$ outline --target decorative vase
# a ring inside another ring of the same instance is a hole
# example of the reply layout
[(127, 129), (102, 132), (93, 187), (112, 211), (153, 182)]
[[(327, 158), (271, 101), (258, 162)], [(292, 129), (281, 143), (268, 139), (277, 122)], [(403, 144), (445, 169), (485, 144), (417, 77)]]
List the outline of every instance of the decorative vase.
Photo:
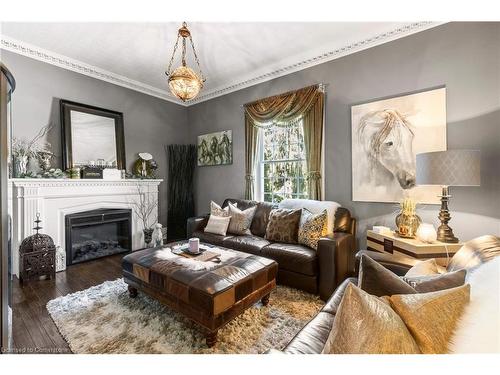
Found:
[(150, 244), (152, 240), (153, 229), (151, 228), (146, 228), (148, 229), (143, 229), (144, 237), (144, 241), (146, 245), (146, 247), (150, 247)]
[(16, 156), (14, 161), (15, 165), (15, 177), (23, 177), (27, 172), (28, 160), (28, 156), (26, 155), (19, 155), (21, 156)]
[(49, 171), (51, 168), (51, 160), (53, 156), (53, 154), (49, 152), (39, 152), (37, 156), (38, 156), (38, 159), (39, 167), (45, 172)]
[(401, 213), (396, 216), (396, 222), (397, 234), (402, 237), (409, 238), (415, 238), (416, 234), (418, 228), (421, 223), (421, 219), (418, 215), (414, 214), (409, 214)]

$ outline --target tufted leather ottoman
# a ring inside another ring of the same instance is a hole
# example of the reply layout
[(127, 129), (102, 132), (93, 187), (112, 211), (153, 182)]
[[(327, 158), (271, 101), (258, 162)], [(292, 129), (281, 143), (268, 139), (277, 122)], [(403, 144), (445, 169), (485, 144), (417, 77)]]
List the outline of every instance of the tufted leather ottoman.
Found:
[(276, 287), (277, 264), (274, 260), (219, 247), (212, 250), (221, 252), (220, 263), (210, 262), (200, 262), (173, 254), (168, 247), (139, 250), (125, 256), (122, 262), (124, 280), (128, 285), (130, 298), (137, 297), (138, 290), (147, 294), (202, 326), (206, 332), (206, 343), (210, 347), (216, 343), (218, 329), (223, 326), (260, 300), (267, 306), (270, 292)]

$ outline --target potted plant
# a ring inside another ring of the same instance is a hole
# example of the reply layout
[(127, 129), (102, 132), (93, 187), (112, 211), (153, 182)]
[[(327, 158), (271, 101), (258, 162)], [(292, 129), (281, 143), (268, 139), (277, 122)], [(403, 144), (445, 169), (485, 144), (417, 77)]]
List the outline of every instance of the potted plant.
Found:
[(50, 144), (42, 139), (52, 127), (50, 124), (41, 128), (34, 138), (30, 140), (15, 138), (12, 139), (12, 153), (14, 161), (14, 177), (25, 177), (28, 171), (27, 169), (29, 160), (33, 158), (38, 158), (38, 155), (42, 153), (49, 153)]
[(138, 183), (137, 187), (138, 193), (138, 199), (132, 202), (133, 211), (138, 217), (141, 222), (143, 227), (144, 240), (148, 248), (152, 240), (152, 235), (154, 230), (154, 226), (156, 217), (155, 212), (158, 206), (158, 201), (155, 195), (143, 190), (143, 189)]

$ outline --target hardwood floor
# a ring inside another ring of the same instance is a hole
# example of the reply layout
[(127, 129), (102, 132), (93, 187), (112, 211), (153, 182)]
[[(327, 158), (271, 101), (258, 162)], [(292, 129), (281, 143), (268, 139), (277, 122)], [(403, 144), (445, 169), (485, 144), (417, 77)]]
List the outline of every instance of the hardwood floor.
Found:
[(114, 280), (122, 276), (121, 261), (123, 254), (119, 254), (84, 263), (70, 266), (67, 270), (56, 274), (55, 280), (46, 280), (34, 281), (21, 285), (16, 278), (13, 284), (13, 299), (12, 303), (13, 309), (13, 335), (14, 353), (71, 353), (70, 349), (52, 320), (45, 306), (47, 302), (54, 298), (85, 289), (108, 280)]

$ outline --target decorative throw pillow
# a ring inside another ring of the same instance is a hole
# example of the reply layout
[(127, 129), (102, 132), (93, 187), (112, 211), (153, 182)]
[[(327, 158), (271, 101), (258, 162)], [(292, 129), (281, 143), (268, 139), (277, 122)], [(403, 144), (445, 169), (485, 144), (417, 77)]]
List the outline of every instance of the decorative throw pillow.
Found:
[(311, 213), (308, 209), (303, 208), (302, 210), (298, 234), (298, 240), (299, 244), (305, 245), (316, 250), (318, 246), (319, 239), (323, 236), (325, 236), (327, 231), (327, 212), (325, 209), (322, 213), (316, 214)]
[(366, 255), (362, 255), (361, 258), (358, 279), (358, 287), (371, 294), (379, 297), (384, 296), (398, 294), (410, 294), (431, 292), (448, 289), (460, 286), (465, 283), (466, 271), (462, 270), (447, 273), (428, 276), (414, 277), (400, 277)]
[(211, 201), (210, 206), (210, 214), (213, 215), (221, 217), (226, 217), (230, 216), (229, 210), (229, 206), (227, 206), (224, 208), (223, 208), (213, 201)]
[(420, 351), (414, 339), (403, 321), (389, 305), (380, 299), (367, 293), (350, 283), (346, 288), (343, 297), (336, 314), (333, 326), (324, 349), (322, 353), (337, 354), (418, 354)]
[(285, 243), (297, 243), (298, 237), (298, 232), (302, 209), (274, 209), (270, 212), (269, 219), (266, 230), (266, 234), (265, 238), (270, 241)]
[(209, 233), (225, 236), (227, 232), (228, 227), (230, 223), (231, 217), (227, 216), (228, 217), (223, 217), (214, 215), (210, 215), (208, 222), (204, 230), (204, 232)]
[(361, 257), (358, 278), (358, 287), (370, 294), (378, 297), (396, 294), (412, 294), (416, 293), (415, 289), (394, 273), (383, 266), (368, 256), (363, 254)]
[(343, 354), (353, 353), (366, 354), (414, 354), (418, 353), (431, 354), (443, 354), (448, 352), (448, 343), (470, 297), (470, 286), (468, 285), (437, 292), (405, 295), (396, 295), (389, 297), (379, 298), (372, 296), (358, 288), (351, 283), (347, 287), (335, 317), (333, 326), (323, 352)]
[(406, 325), (411, 333), (423, 354), (441, 354), (448, 353), (448, 346), (457, 324), (470, 300), (470, 284), (459, 287), (435, 292), (410, 295), (394, 295), (389, 298), (390, 304), (394, 311), (399, 315)]
[(405, 275), (407, 277), (414, 277), (427, 276), (432, 275), (439, 274), (439, 269), (435, 259), (427, 259), (429, 260), (420, 261), (410, 268)]
[(231, 218), (229, 225), (228, 232), (234, 234), (242, 235), (246, 235), (251, 234), (250, 228), (257, 206), (251, 207), (245, 210), (241, 210), (236, 207), (237, 206), (229, 202), (229, 214)]

